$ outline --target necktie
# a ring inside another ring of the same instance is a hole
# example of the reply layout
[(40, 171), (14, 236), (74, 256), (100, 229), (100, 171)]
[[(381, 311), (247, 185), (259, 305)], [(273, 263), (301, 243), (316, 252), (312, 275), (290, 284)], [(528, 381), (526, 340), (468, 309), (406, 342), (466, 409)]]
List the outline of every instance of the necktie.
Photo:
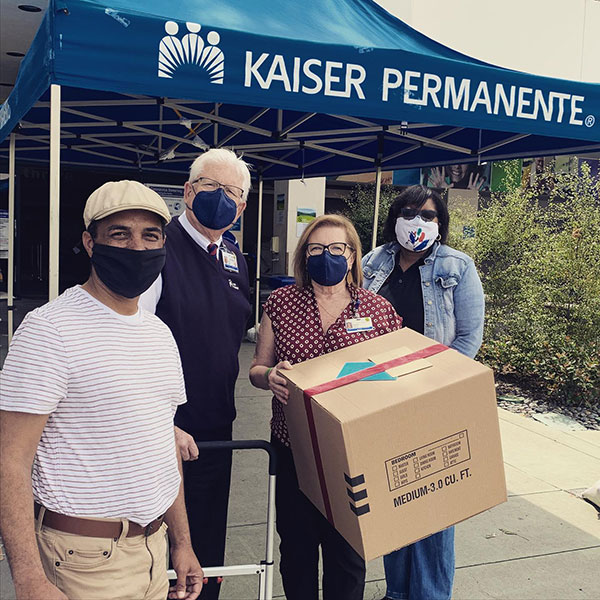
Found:
[(210, 256), (218, 260), (218, 245), (213, 243), (212, 243), (208, 245), (207, 250)]

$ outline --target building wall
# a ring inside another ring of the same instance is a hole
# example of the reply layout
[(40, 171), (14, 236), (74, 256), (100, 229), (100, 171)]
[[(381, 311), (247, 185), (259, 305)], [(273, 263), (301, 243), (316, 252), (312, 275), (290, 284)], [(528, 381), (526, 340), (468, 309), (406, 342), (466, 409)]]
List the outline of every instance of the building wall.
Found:
[(449, 47), (482, 60), (505, 67), (546, 76), (600, 83), (600, 0), (376, 0), (381, 6), (419, 31)]
[(274, 181), (273, 231), (273, 235), (276, 239), (277, 248), (273, 248), (272, 256), (273, 260), (272, 273), (280, 275), (293, 275), (292, 259), (302, 232), (312, 219), (308, 216), (305, 222), (299, 214), (313, 212), (313, 218), (325, 213), (325, 200), (326, 178), (322, 177), (313, 178), (290, 180)]

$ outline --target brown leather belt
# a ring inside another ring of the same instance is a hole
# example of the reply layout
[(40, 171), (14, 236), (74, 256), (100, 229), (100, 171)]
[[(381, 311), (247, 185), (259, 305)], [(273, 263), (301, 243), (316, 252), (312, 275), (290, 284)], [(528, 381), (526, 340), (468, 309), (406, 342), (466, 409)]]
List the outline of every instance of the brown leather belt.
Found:
[[(117, 521), (104, 521), (68, 516), (46, 509), (42, 524), (50, 528), (67, 533), (88, 537), (111, 538), (117, 538), (121, 535), (122, 529), (121, 523)], [(146, 525), (145, 527), (129, 520), (128, 532), (126, 537), (132, 537), (140, 535), (149, 536), (155, 533), (160, 527), (164, 518), (164, 514)], [(37, 502), (34, 505), (34, 513), (36, 518), (38, 517), (41, 507)]]

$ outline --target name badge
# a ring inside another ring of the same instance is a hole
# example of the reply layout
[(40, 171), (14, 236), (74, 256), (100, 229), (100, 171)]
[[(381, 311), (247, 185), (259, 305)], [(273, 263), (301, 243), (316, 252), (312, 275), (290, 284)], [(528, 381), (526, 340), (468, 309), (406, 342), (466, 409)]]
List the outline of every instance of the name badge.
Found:
[(239, 272), (237, 257), (234, 253), (222, 249), (222, 255), (224, 267), (227, 271), (237, 273)]
[(361, 318), (358, 317), (354, 318), (345, 320), (345, 328), (348, 333), (364, 331), (371, 331), (374, 327), (372, 323), (371, 317), (363, 317)]

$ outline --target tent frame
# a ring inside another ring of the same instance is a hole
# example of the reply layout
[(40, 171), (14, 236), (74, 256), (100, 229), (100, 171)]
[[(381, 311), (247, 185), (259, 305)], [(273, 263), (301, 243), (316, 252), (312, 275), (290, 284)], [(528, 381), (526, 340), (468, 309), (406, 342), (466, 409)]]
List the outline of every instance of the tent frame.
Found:
[[(355, 159), (374, 166), (374, 157), (354, 152), (356, 142), (370, 143), (383, 133), (386, 140), (405, 143), (410, 147), (381, 159), (386, 162), (424, 146), (453, 151), (470, 157), (528, 136), (524, 134), (479, 150), (445, 142), (443, 138), (459, 132), (464, 128), (457, 127), (440, 135), (426, 136), (413, 132), (437, 126), (425, 123), (383, 125), (361, 119), (354, 119), (341, 115), (327, 115), (343, 121), (358, 121), (362, 127), (327, 129), (293, 132), (317, 113), (307, 113), (281, 130), (273, 130), (257, 127), (251, 124), (272, 110), (283, 116), (283, 110), (263, 108), (245, 122), (218, 116), (220, 104), (216, 102), (212, 112), (197, 110), (188, 104), (206, 104), (200, 101), (160, 99), (161, 112), (168, 107), (182, 116), (178, 119), (125, 120), (121, 121), (97, 115), (82, 109), (96, 107), (155, 106), (157, 99), (137, 97), (123, 100), (62, 101), (60, 111), (86, 120), (61, 124), (61, 147), (98, 156), (133, 166), (151, 168), (157, 164), (156, 155), (161, 160), (176, 162), (187, 161), (198, 154), (198, 143), (194, 138), (212, 126), (214, 132), (213, 147), (224, 147), (228, 145), (256, 160), (299, 169), (303, 166), (267, 153), (287, 149), (295, 151), (303, 147), (327, 153), (319, 161), (335, 155)], [(49, 152), (50, 134), (29, 135), (24, 131), (32, 129), (50, 130), (50, 125), (22, 121), (23, 133), (16, 133), (16, 141), (35, 142), (40, 145), (18, 147), (19, 151)], [(135, 137), (141, 134), (153, 136), (155, 145), (150, 145), (145, 149), (104, 139)], [(265, 138), (265, 143), (232, 145), (233, 138), (241, 132), (247, 132)], [(191, 125), (187, 135), (174, 135), (163, 130), (164, 125), (182, 124), (187, 122)], [(105, 147), (118, 148), (136, 155), (130, 160), (101, 152)], [(124, 131), (86, 134), (69, 130), (87, 128), (118, 128)], [(236, 129), (219, 141), (218, 135), (219, 123)], [(170, 157), (182, 144), (196, 148), (195, 152), (178, 153), (176, 157)], [(51, 102), (36, 102), (34, 108), (51, 108)], [(350, 146), (339, 148), (326, 145), (351, 142)], [(165, 150), (161, 144), (166, 141), (174, 142)], [(318, 164), (314, 160), (306, 165)]]
[(9, 182), (8, 205), (8, 257), (7, 280), (7, 304), (8, 344), (10, 345), (12, 339), (14, 328), (14, 253), (15, 231), (15, 133), (11, 133), (9, 144)]
[[(194, 106), (208, 104), (200, 100), (152, 98), (128, 94), (121, 100), (61, 100), (61, 85), (50, 84), (50, 101), (37, 101), (35, 108), (50, 109), (49, 123), (35, 123), (24, 119), (19, 130), (11, 133), (9, 148), (9, 227), (12, 235), (9, 239), (9, 340), (13, 330), (14, 232), (14, 165), (17, 152), (41, 152), (50, 156), (49, 263), (49, 300), (57, 297), (59, 290), (59, 274), (60, 162), (61, 150), (69, 150), (111, 161), (114, 167), (152, 169), (167, 161), (171, 163), (190, 163), (201, 151), (211, 147), (230, 147), (245, 158), (258, 162), (258, 222), (257, 261), (255, 277), (255, 325), (257, 329), (260, 303), (260, 238), (262, 233), (263, 183), (271, 168), (278, 165), (296, 169), (303, 179), (304, 170), (337, 155), (365, 163), (365, 169), (375, 171), (375, 180), (372, 249), (376, 246), (382, 168), (396, 160), (424, 147), (446, 150), (462, 155), (468, 161), (488, 160), (487, 154), (530, 136), (524, 132), (482, 147), (480, 133), (478, 146), (473, 148), (451, 143), (445, 140), (462, 131), (465, 127), (453, 127), (441, 133), (424, 135), (428, 130), (439, 126), (428, 123), (406, 123), (381, 124), (368, 119), (332, 114), (326, 115), (356, 127), (297, 130), (312, 119), (318, 114), (309, 111), (284, 126), (285, 110), (266, 107), (258, 110), (245, 120), (227, 118), (219, 114), (222, 103), (212, 103), (212, 110), (200, 110)], [(157, 106), (159, 110), (159, 119), (116, 120), (90, 112), (95, 108)], [(271, 111), (276, 112), (276, 129), (267, 129), (253, 124)], [(242, 132), (252, 134), (263, 140), (235, 145), (235, 138)], [(149, 135), (153, 140), (144, 147), (129, 143), (128, 138)], [(407, 147), (385, 155), (385, 141), (401, 143)], [(377, 141), (376, 156), (360, 152), (360, 148)], [(304, 149), (317, 150), (322, 155), (304, 163)], [(180, 125), (188, 131), (179, 135), (164, 130), (166, 126)], [(115, 148), (132, 155), (129, 159), (109, 152)], [(61, 119), (62, 113), (82, 119), (72, 123)], [(220, 139), (219, 125), (234, 129)], [(290, 157), (302, 150), (300, 162), (293, 162)], [(585, 149), (600, 150), (600, 144), (591, 143)], [(26, 132), (37, 129), (46, 133), (30, 135)], [(178, 118), (165, 117), (166, 110), (171, 112)], [(208, 139), (212, 127), (211, 146), (200, 135)], [(19, 141), (29, 142), (33, 145), (17, 146)], [(81, 132), (87, 128), (94, 128), (92, 133)], [(93, 162), (76, 164), (96, 166)]]
[[(209, 3), (185, 2), (166, 7), (165, 3), (151, 2), (143, 9), (124, 0), (111, 10), (95, 0), (66, 6), (61, 0), (51, 0), (42, 24), (21, 67), (14, 90), (0, 109), (0, 132), (11, 141), (0, 149), (0, 158), (9, 158), (12, 231), (14, 223), (15, 154), (29, 162), (50, 161), (49, 197), (49, 299), (57, 297), (59, 288), (60, 165), (65, 164), (108, 168), (186, 173), (178, 163), (189, 163), (205, 149), (229, 147), (257, 165), (259, 194), (258, 231), (261, 235), (263, 180), (376, 172), (372, 246), (376, 243), (382, 169), (403, 169), (514, 158), (600, 151), (600, 86), (531, 75), (498, 67), (452, 50), (410, 28), (370, 0), (340, 0), (335, 5), (285, 2), (274, 15), (268, 1), (258, 7), (236, 6), (237, 21)], [(186, 39), (202, 45), (202, 60), (183, 44)], [(256, 308), (260, 286), (260, 237), (257, 245)], [(321, 76), (305, 71), (312, 60), (326, 67)], [(8, 269), (14, 278), (14, 230)], [(208, 48), (222, 62), (204, 62)], [(319, 86), (299, 86), (304, 75)], [(121, 27), (127, 28), (135, 20), (136, 25), (123, 38)], [(347, 24), (340, 26), (337, 13), (345, 14)], [(133, 59), (122, 69), (124, 54)], [(225, 54), (229, 75), (223, 79)], [(202, 13), (202, 25), (191, 23)], [(170, 44), (181, 51), (167, 53)], [(80, 26), (93, 20), (93, 29)], [(290, 33), (289, 22), (297, 24)]]
[(50, 197), (49, 216), (49, 300), (57, 298), (59, 289), (59, 258), (60, 194), (60, 148), (61, 96), (61, 85), (51, 84), (50, 126), (50, 142), (49, 193)]

